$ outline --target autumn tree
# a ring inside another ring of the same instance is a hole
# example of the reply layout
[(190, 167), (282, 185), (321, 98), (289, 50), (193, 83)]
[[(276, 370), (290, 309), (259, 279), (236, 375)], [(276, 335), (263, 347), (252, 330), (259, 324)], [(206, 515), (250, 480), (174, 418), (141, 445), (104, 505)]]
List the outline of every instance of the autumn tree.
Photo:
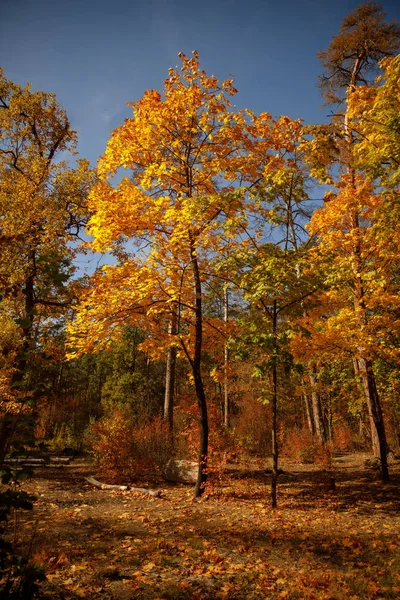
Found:
[[(92, 247), (97, 250), (110, 250), (119, 259), (115, 265), (105, 267), (93, 276), (90, 289), (83, 294), (74, 324), (70, 327), (71, 345), (81, 352), (107, 344), (124, 323), (134, 323), (151, 334), (143, 345), (147, 351), (158, 356), (172, 346), (178, 347), (178, 356), (184, 356), (190, 365), (199, 409), (201, 427), (198, 478), (195, 495), (202, 494), (207, 477), (208, 433), (207, 405), (202, 372), (203, 353), (224, 341), (224, 322), (205, 310), (206, 297), (216, 273), (216, 258), (246, 230), (248, 219), (245, 208), (254, 202), (256, 183), (261, 179), (264, 166), (277, 159), (274, 154), (291, 138), (293, 126), (289, 119), (273, 120), (267, 112), (257, 116), (251, 111), (232, 111), (228, 97), (236, 92), (230, 79), (221, 83), (201, 70), (196, 52), (190, 59), (181, 53), (182, 71), (171, 69), (162, 96), (155, 90), (147, 91), (140, 101), (132, 104), (134, 116), (114, 131), (99, 165), (100, 182), (91, 194), (90, 207), (93, 213), (88, 230), (94, 238)], [(112, 181), (121, 168), (130, 170), (130, 178), (124, 177), (115, 188)], [(175, 314), (177, 319), (175, 334), (168, 327)]]
[(354, 151), (354, 157), (357, 161), (358, 166), (366, 171), (370, 177), (378, 180), (386, 192), (398, 189), (400, 181), (400, 141), (399, 122), (400, 100), (400, 55), (384, 58), (379, 64), (381, 70), (373, 86), (356, 86), (348, 100), (348, 111), (350, 121), (357, 139), (357, 144)]
[[(300, 148), (303, 132), (302, 123), (283, 118), (279, 124), (285, 123), (285, 133), (291, 135), (283, 135), (273, 159), (264, 165), (261, 176), (254, 187), (254, 202), (247, 207), (252, 226), (242, 232), (243, 242), (227, 253), (226, 257), (221, 257), (219, 267), (222, 272), (229, 272), (232, 286), (241, 291), (244, 300), (248, 306), (247, 314), (242, 318), (242, 336), (234, 345), (238, 351), (246, 353), (246, 347), (252, 347), (256, 357), (254, 375), (263, 379), (265, 388), (259, 399), (271, 405), (271, 432), (273, 464), (271, 494), (272, 507), (277, 505), (278, 456), (278, 418), (279, 400), (282, 396), (284, 373), (292, 363), (288, 346), (288, 335), (290, 331), (288, 316), (302, 310), (302, 302), (314, 293), (318, 282), (314, 272), (312, 277), (306, 261), (306, 234), (305, 226), (309, 218), (307, 206), (308, 196), (306, 189), (307, 171)], [(275, 242), (266, 241), (272, 238)]]
[[(154, 90), (146, 92), (142, 100), (132, 105), (135, 116), (114, 132), (99, 166), (100, 184), (92, 191), (90, 203), (94, 213), (88, 229), (95, 239), (93, 247), (100, 250), (111, 249), (119, 258), (119, 262), (94, 275), (91, 291), (84, 295), (72, 333), (75, 340), (83, 330), (82, 347), (86, 349), (99, 338), (108, 339), (111, 330), (130, 320), (152, 333), (143, 346), (151, 353), (165, 352), (168, 347), (177, 347), (190, 363), (200, 415), (201, 433), (199, 456), (199, 471), (195, 494), (200, 495), (203, 491), (207, 476), (206, 468), (208, 452), (208, 415), (201, 367), (204, 348), (204, 289), (208, 281), (208, 256), (218, 245), (221, 235), (222, 215), (230, 216), (236, 213), (238, 204), (232, 183), (237, 178), (241, 150), (239, 118), (230, 112), (227, 96), (236, 93), (229, 79), (220, 85), (216, 79), (201, 71), (196, 52), (191, 59), (182, 54), (182, 73), (171, 69), (165, 84), (164, 97)], [(110, 182), (120, 167), (131, 169), (131, 179), (124, 177), (115, 189)], [(123, 241), (128, 239), (136, 246), (133, 253)], [(177, 318), (176, 328), (167, 327)]]
[(354, 354), (355, 369), (361, 378), (370, 417), (374, 449), (380, 457), (383, 478), (388, 479), (386, 438), (381, 406), (374, 373), (371, 335), (375, 344), (379, 345), (379, 338), (371, 323), (379, 310), (376, 304), (379, 284), (383, 273), (376, 261), (377, 256), (375, 231), (370, 230), (375, 221), (378, 208), (382, 203), (382, 196), (377, 193), (372, 180), (358, 164), (356, 154), (359, 136), (349, 113), (349, 102), (358, 87), (370, 88), (378, 69), (380, 60), (396, 52), (400, 46), (400, 29), (397, 23), (386, 23), (384, 14), (378, 4), (368, 3), (362, 5), (344, 19), (339, 35), (334, 37), (327, 50), (318, 54), (325, 69), (321, 82), (327, 105), (338, 105), (338, 112), (334, 113), (330, 125), (314, 129), (314, 137), (309, 147), (311, 162), (314, 158), (314, 172), (323, 182), (335, 185), (336, 190), (326, 194), (324, 207), (316, 212), (312, 219), (310, 231), (318, 237), (320, 243), (319, 252), (323, 252), (330, 266), (328, 278), (333, 293), (337, 294), (337, 307), (331, 322), (341, 326), (336, 328), (346, 348), (351, 348), (345, 342), (352, 339), (351, 350)]
[[(40, 337), (41, 353), (45, 352), (45, 332), (71, 303), (71, 291), (67, 283), (72, 272), (71, 261), (75, 253), (73, 248), (87, 215), (86, 197), (93, 178), (87, 160), (78, 160), (75, 168), (69, 168), (66, 162), (59, 158), (61, 153), (74, 151), (77, 135), (71, 128), (65, 111), (59, 106), (54, 95), (41, 92), (32, 92), (29, 85), (23, 88), (7, 80), (0, 70), (0, 240), (1, 254), (0, 279), (2, 290), (0, 301), (1, 318), (15, 324), (15, 335), (11, 345), (3, 345), (1, 349), (3, 360), (8, 357), (8, 371), (2, 375), (7, 378), (9, 394), (15, 398), (28, 388), (27, 374), (34, 357), (37, 345)], [(3, 460), (13, 427), (13, 419), (6, 415), (2, 418), (0, 450), (0, 461)]]

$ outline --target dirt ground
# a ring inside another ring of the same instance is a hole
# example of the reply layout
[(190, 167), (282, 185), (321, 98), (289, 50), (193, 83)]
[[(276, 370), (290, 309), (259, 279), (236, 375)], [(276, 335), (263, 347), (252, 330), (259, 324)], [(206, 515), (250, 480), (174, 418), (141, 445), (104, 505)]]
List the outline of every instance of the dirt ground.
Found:
[[(83, 479), (90, 474), (101, 480), (101, 475), (89, 462), (76, 460), (69, 466), (36, 469), (34, 478), (23, 486), (37, 497), (32, 513), (20, 512), (16, 528), (19, 550), (31, 551), (32, 560), (46, 568), (46, 580), (41, 585), (41, 597), (66, 600), (78, 598), (119, 600), (138, 599), (210, 599), (255, 600), (261, 598), (356, 600), (400, 598), (400, 463), (391, 464), (392, 482), (382, 485), (377, 473), (364, 467), (365, 455), (348, 455), (335, 458), (332, 472), (321, 471), (314, 467), (282, 463), (283, 473), (279, 478), (278, 509), (271, 510), (269, 498), (270, 475), (261, 470), (235, 466), (215, 482), (210, 495), (194, 501), (192, 486), (166, 484), (162, 481), (142, 484), (163, 490), (161, 498), (154, 498), (130, 491), (122, 492), (98, 490)], [(330, 490), (330, 479), (334, 475), (337, 489)]]

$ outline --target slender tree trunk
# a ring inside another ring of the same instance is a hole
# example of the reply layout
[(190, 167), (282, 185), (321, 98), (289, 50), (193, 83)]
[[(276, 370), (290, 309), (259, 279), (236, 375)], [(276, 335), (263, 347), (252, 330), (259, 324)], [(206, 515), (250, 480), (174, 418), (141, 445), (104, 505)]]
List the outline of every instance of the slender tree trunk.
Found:
[(200, 418), (200, 437), (198, 477), (195, 487), (195, 497), (201, 496), (204, 492), (207, 480), (208, 444), (208, 433), (209, 435), (207, 405), (204, 387), (202, 379), (201, 370), (202, 338), (203, 331), (202, 310), (202, 293), (200, 273), (195, 250), (194, 242), (191, 239), (191, 261), (196, 293), (195, 302), (195, 332), (194, 355), (191, 364), (199, 410)]
[(277, 490), (278, 468), (278, 453), (277, 428), (277, 305), (276, 300), (274, 300), (273, 311), (273, 322), (272, 326), (273, 338), (273, 362), (272, 377), (273, 383), (272, 406), (272, 452), (273, 460), (271, 486), (271, 504), (272, 508), (276, 508), (277, 504)]
[(383, 416), (381, 408), (380, 400), (376, 385), (375, 378), (373, 371), (372, 361), (361, 358), (358, 361), (368, 407), (368, 410), (372, 424), (371, 430), (374, 436), (375, 432), (378, 440), (378, 449), (379, 453), (378, 458), (380, 458), (382, 479), (385, 481), (389, 481), (389, 475), (387, 459), (387, 444)]
[[(363, 391), (367, 406), (369, 422), (369, 434), (371, 438), (372, 449), (374, 456), (378, 459), (380, 459), (380, 447), (378, 434), (374, 423), (371, 404), (369, 400), (369, 394), (368, 390), (365, 386), (364, 379), (361, 374), (359, 359), (355, 358), (353, 360), (354, 371), (357, 378), (361, 378), (362, 381)], [(363, 426), (364, 424), (361, 419), (361, 425)]]
[(320, 395), (316, 388), (316, 369), (315, 365), (309, 365), (310, 369), (309, 373), (309, 377), (311, 388), (312, 407), (313, 413), (313, 418), (315, 427), (315, 431), (319, 440), (322, 444), (326, 444), (326, 431), (323, 417), (321, 401)]
[(315, 428), (313, 419), (312, 408), (311, 402), (309, 397), (305, 392), (303, 395), (305, 410), (306, 415), (307, 423), (310, 433), (314, 436), (315, 432)]
[[(361, 346), (358, 350), (360, 355), (357, 359), (358, 370), (362, 380), (364, 392), (367, 404), (371, 428), (371, 434), (372, 448), (375, 456), (379, 458), (381, 465), (381, 476), (384, 481), (389, 481), (389, 473), (387, 459), (387, 445), (385, 428), (381, 406), (380, 398), (378, 392), (372, 362), (371, 360), (364, 357), (364, 350)], [(360, 242), (357, 240), (354, 255), (354, 262), (353, 267), (355, 284), (354, 309), (358, 317), (358, 322), (361, 328), (368, 324), (368, 318), (365, 303), (364, 283), (360, 274), (362, 264)], [(357, 230), (359, 229), (358, 214), (353, 214), (353, 227)]]
[(199, 367), (194, 367), (193, 372), (195, 383), (196, 392), (200, 414), (200, 432), (199, 465), (197, 481), (195, 487), (195, 497), (201, 496), (204, 492), (207, 480), (208, 448), (208, 435), (209, 433), (207, 407), (206, 398), (199, 365)]
[[(177, 350), (175, 346), (174, 346), (168, 348), (166, 365), (165, 392), (164, 403), (164, 420), (168, 425), (171, 434), (172, 436), (173, 426), (174, 398), (175, 384), (176, 362)], [(171, 317), (168, 327), (168, 332), (171, 336), (177, 334), (177, 314), (174, 312)]]
[[(227, 344), (225, 344), (224, 351), (224, 423), (225, 427), (229, 429), (230, 425), (230, 407), (229, 392), (228, 379), (229, 357), (229, 350)], [(224, 288), (224, 322), (227, 323), (228, 321), (228, 288)]]

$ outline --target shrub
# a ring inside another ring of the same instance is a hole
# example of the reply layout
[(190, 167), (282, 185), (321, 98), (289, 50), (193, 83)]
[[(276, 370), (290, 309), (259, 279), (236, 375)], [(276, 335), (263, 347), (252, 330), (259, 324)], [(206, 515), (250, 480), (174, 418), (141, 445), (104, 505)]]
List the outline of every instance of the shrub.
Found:
[(49, 444), (53, 451), (58, 453), (62, 452), (63, 448), (68, 447), (73, 448), (78, 451), (81, 449), (81, 442), (77, 440), (72, 431), (72, 426), (65, 423), (58, 424), (60, 425), (55, 425), (53, 437), (50, 441)]
[(239, 414), (235, 417), (234, 426), (235, 436), (240, 446), (246, 451), (250, 453), (261, 457), (265, 457), (271, 455), (271, 429), (270, 406), (266, 405), (255, 399), (247, 398), (247, 400), (240, 405)]
[(200, 430), (199, 425), (199, 416), (197, 403), (189, 396), (181, 396), (180, 403), (175, 406), (174, 415), (174, 456), (179, 459), (190, 460), (196, 461), (198, 459)]
[(125, 410), (115, 409), (112, 413), (93, 424), (87, 438), (91, 444), (91, 451), (96, 457), (101, 468), (110, 481), (125, 483), (136, 479), (142, 476), (161, 469), (170, 457), (171, 453), (168, 429), (161, 419), (157, 418), (141, 426), (135, 425), (132, 414)]
[(326, 466), (330, 466), (332, 457), (332, 443), (322, 445), (317, 438), (312, 436), (311, 432), (306, 428), (302, 429), (294, 429), (288, 432), (285, 437), (282, 455), (292, 459), (297, 463), (308, 464), (320, 464)]
[[(225, 482), (227, 470), (227, 464), (241, 452), (237, 445), (235, 433), (228, 430), (223, 424), (220, 407), (216, 399), (211, 399), (208, 404), (209, 434), (208, 475), (206, 493), (211, 494), (219, 494)], [(174, 443), (174, 456), (179, 459), (198, 461), (200, 429), (199, 431), (199, 413), (196, 401), (191, 396), (182, 396), (179, 403), (175, 408), (174, 425), (175, 432)]]
[(350, 428), (345, 425), (341, 425), (335, 427), (333, 431), (333, 444), (335, 451), (342, 452), (347, 452), (353, 449), (354, 445), (353, 440), (354, 435)]

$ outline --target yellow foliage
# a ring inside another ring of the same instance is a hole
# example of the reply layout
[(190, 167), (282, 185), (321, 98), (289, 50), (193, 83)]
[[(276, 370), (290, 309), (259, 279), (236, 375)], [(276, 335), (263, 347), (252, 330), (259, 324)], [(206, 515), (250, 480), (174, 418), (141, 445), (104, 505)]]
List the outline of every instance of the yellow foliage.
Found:
[[(256, 115), (251, 111), (234, 111), (228, 98), (237, 92), (230, 78), (221, 83), (213, 76), (208, 76), (201, 68), (195, 51), (190, 58), (180, 53), (181, 69), (170, 69), (162, 94), (154, 90), (147, 91), (141, 100), (130, 104), (134, 115), (113, 132), (98, 166), (99, 181), (90, 193), (89, 206), (92, 214), (87, 231), (94, 237), (91, 247), (98, 251), (112, 251), (118, 259), (118, 263), (95, 273), (82, 293), (74, 322), (69, 325), (71, 356), (107, 345), (123, 326), (134, 323), (150, 333), (143, 346), (151, 355), (164, 354), (168, 345), (179, 345), (183, 354), (190, 358), (194, 355), (201, 317), (204, 338), (215, 349), (215, 338), (222, 339), (226, 326), (221, 319), (206, 318), (202, 309), (203, 294), (215, 276), (215, 260), (225, 248), (249, 243), (239, 237), (247, 228), (249, 214), (263, 215), (260, 203), (256, 199), (256, 185), (282, 185), (288, 181), (286, 157), (295, 147), (302, 135), (302, 124), (285, 117), (275, 120), (267, 113)], [(178, 315), (178, 335), (168, 336), (167, 325), (173, 313)], [(121, 167), (131, 172), (115, 185), (113, 180)]]

